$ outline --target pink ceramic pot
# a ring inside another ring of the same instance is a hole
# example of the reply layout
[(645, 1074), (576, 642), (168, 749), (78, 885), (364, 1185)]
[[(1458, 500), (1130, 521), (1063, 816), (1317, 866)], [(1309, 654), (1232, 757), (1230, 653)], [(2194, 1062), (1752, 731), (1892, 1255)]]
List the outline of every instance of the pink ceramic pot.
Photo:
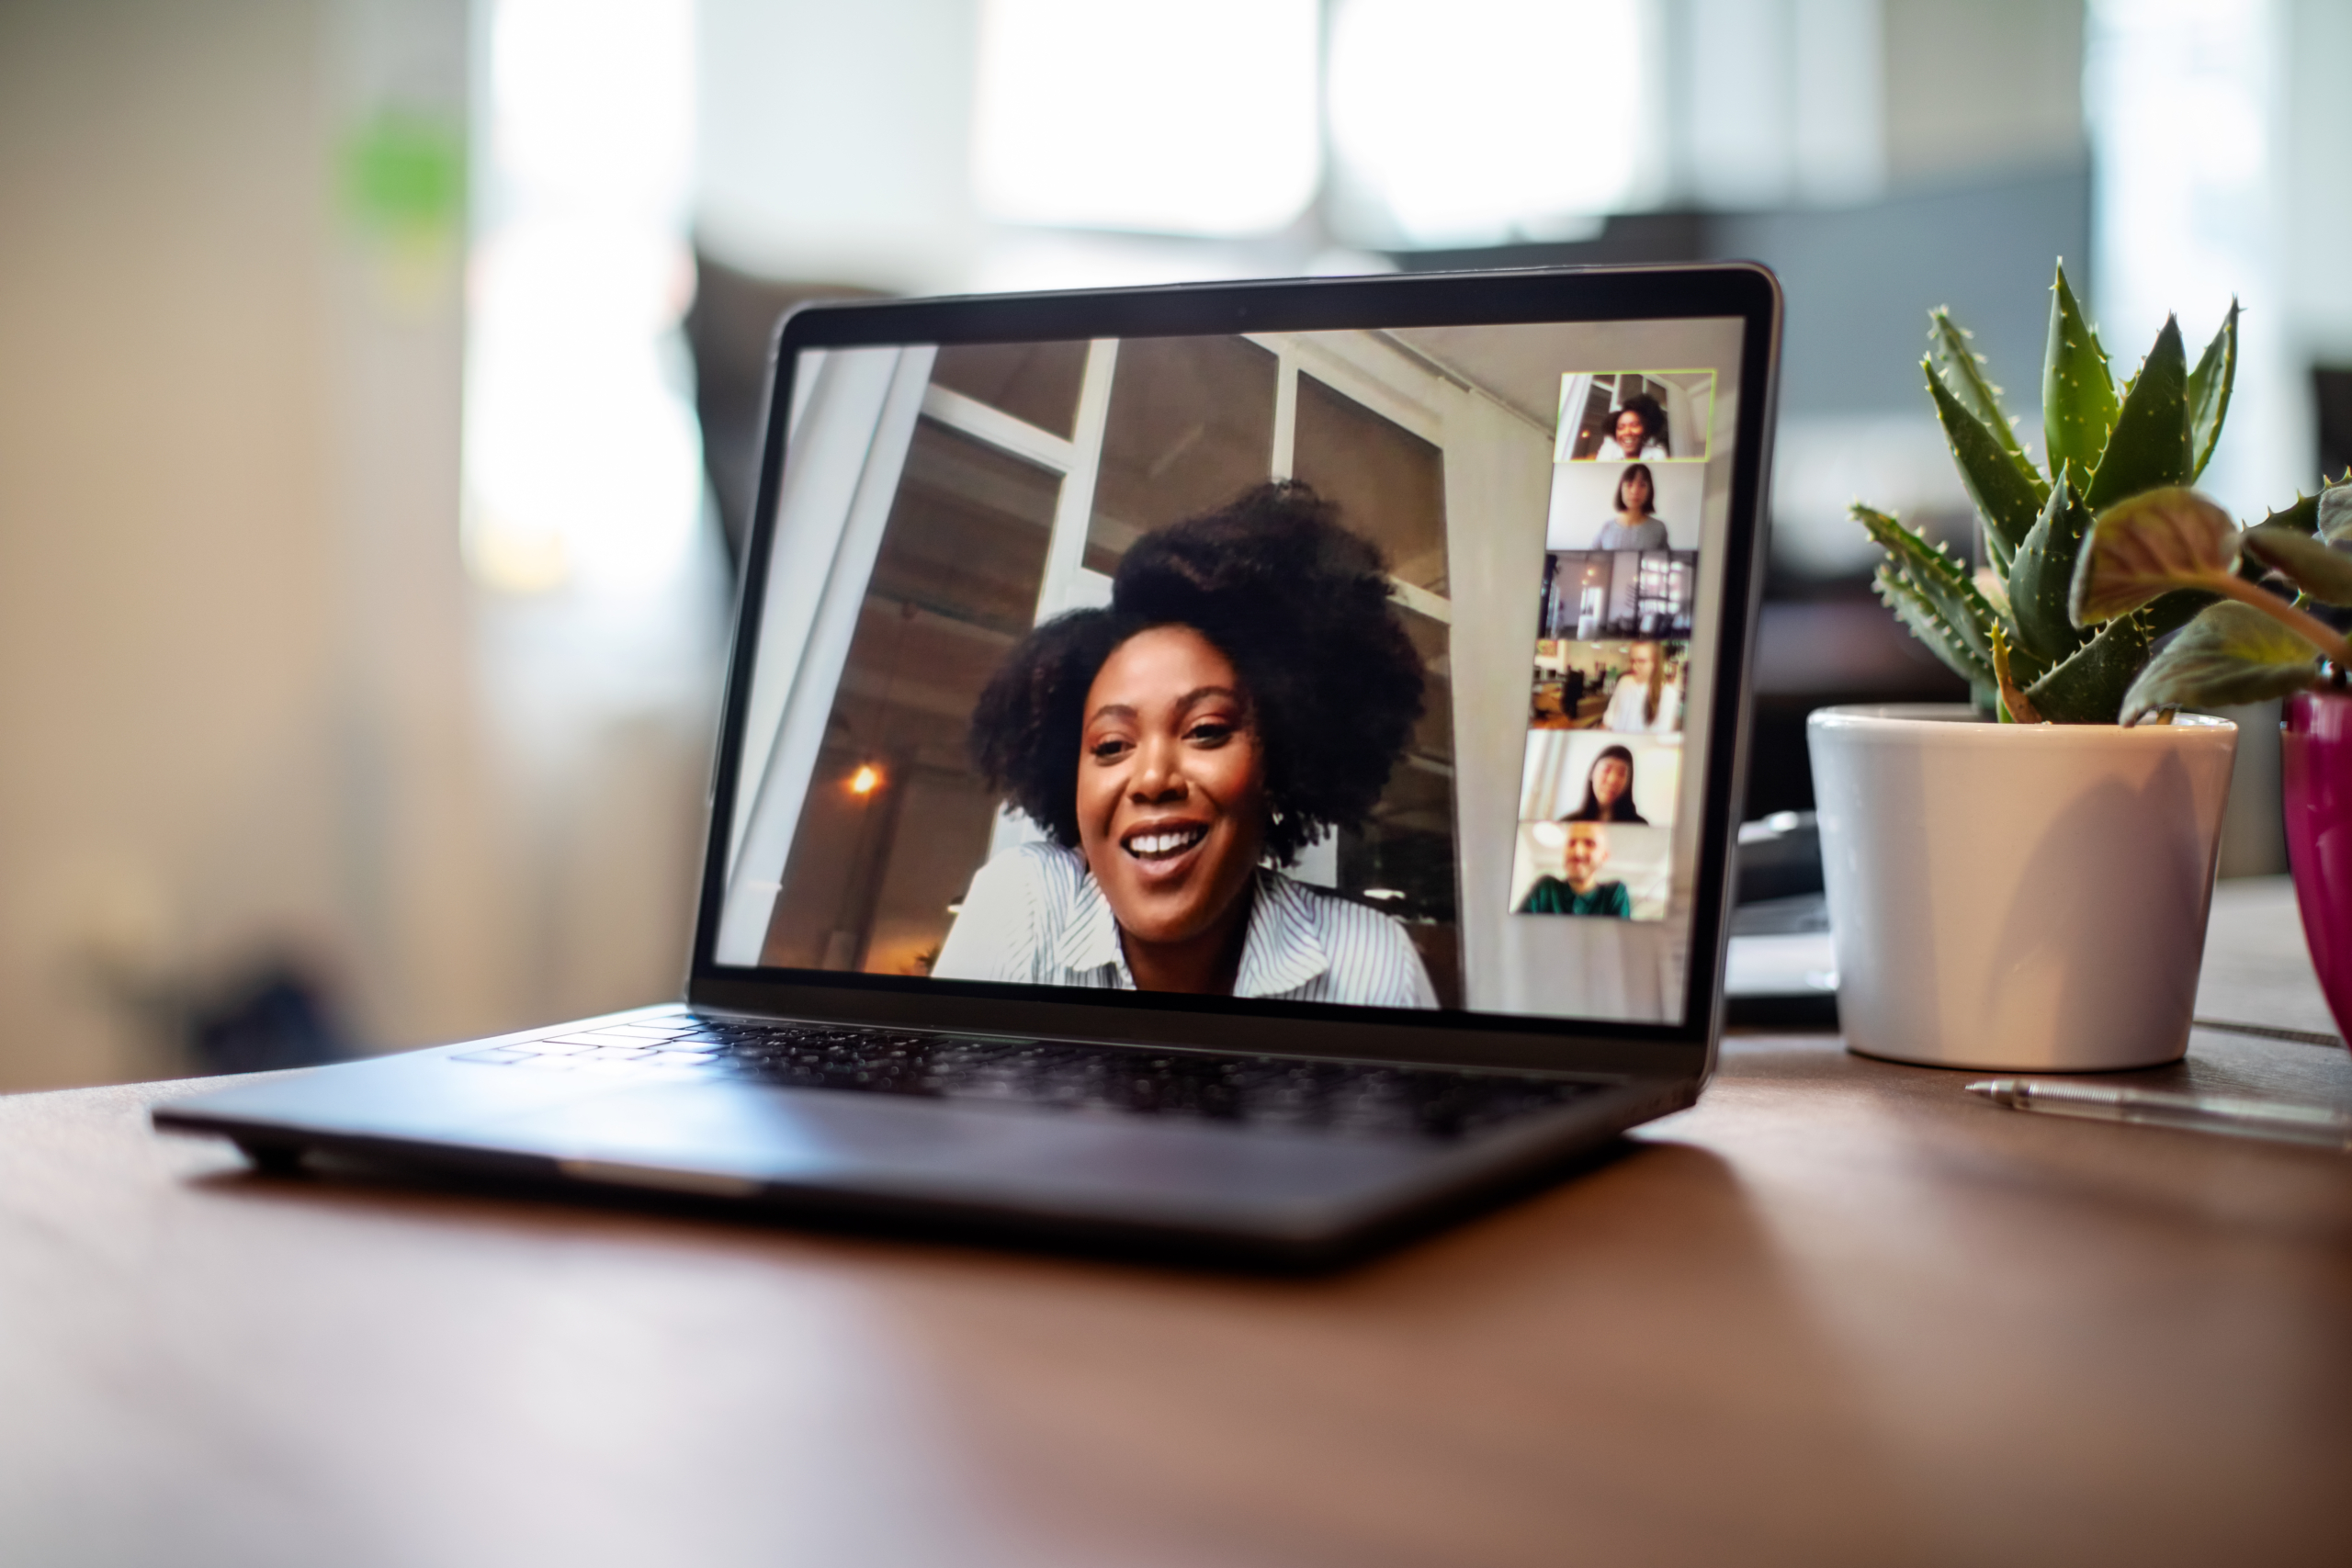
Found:
[(2287, 699), (2282, 728), (2282, 762), (2285, 829), (2299, 905), (2311, 954), (2337, 1029), (2352, 1039), (2352, 693), (2325, 690), (2296, 694)]

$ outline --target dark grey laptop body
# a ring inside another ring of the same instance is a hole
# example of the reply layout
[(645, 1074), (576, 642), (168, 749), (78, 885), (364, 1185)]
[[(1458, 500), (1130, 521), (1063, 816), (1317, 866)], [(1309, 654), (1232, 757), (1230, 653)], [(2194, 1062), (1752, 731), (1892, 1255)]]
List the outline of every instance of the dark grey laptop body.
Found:
[[(1721, 1027), (1732, 845), (1743, 770), (1747, 678), (1762, 572), (1761, 531), (1781, 316), (1779, 288), (1764, 268), (1740, 264), (1263, 283), (815, 307), (795, 312), (779, 329), (767, 434), (717, 764), (697, 933), (680, 1003), (228, 1087), (159, 1107), (160, 1128), (228, 1136), (265, 1167), (286, 1168), (317, 1156), (589, 1191), (681, 1194), (766, 1212), (1313, 1263), (1339, 1257), (1602, 1151), (1625, 1129), (1693, 1103), (1713, 1066)], [(1693, 321), (1736, 324), (1737, 363), (1714, 395), (1736, 400), (1718, 535), (1719, 577), (1699, 642), (1708, 660), (1702, 769), (1681, 780), (1689, 833), (1683, 990), (1645, 1023), (1463, 1008), (1435, 1011), (924, 979), (721, 961), (719, 935), (755, 660), (800, 356), (870, 345), (1058, 343), (1244, 333), (1385, 333), (1590, 323), (1597, 330)], [(815, 1054), (797, 1080), (685, 1068), (771, 1024), (885, 1031), (914, 1062), (1021, 1061), (1057, 1051), (1131, 1052), (1152, 1070), (1219, 1074), (1245, 1061), (1253, 1084), (1328, 1083), (1360, 1067), (1380, 1093), (1423, 1107), (1502, 1093), (1510, 1113), (1350, 1122), (1346, 1117), (1212, 1114), (1096, 1096), (1084, 1104), (927, 1089), (920, 1075), (884, 1086), (831, 1079)], [(569, 1055), (566, 1071), (516, 1070), (535, 1052)]]

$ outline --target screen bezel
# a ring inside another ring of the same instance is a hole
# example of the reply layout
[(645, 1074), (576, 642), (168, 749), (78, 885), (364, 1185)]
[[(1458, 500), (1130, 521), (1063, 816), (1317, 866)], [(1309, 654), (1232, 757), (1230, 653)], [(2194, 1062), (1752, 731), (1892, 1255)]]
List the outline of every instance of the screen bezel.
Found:
[[(1776, 278), (1758, 263), (1551, 269), (1172, 286), (1147, 288), (802, 305), (780, 321), (773, 342), (760, 477), (740, 579), (687, 989), (690, 1005), (729, 1011), (947, 1032), (1518, 1069), (1680, 1076), (1710, 1071), (1720, 1026), (1729, 906), (1733, 818), (1746, 774), (1747, 683), (1762, 576), (1760, 516), (1773, 423), (1782, 302)], [(1664, 1024), (1501, 1013), (1416, 1010), (1149, 993), (1080, 992), (987, 983), (718, 964), (714, 957), (755, 645), (774, 538), (794, 371), (802, 349), (1396, 328), (1737, 317), (1743, 324), (1738, 402), (1713, 703), (1682, 1022)]]

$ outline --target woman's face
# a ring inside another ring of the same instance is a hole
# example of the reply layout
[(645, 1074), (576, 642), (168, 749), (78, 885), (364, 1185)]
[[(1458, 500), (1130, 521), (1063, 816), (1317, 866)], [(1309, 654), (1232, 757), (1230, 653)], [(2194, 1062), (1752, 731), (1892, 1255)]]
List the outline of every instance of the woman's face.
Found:
[(1621, 491), (1623, 510), (1634, 513), (1647, 513), (1652, 510), (1654, 500), (1654, 486), (1648, 475), (1641, 473), (1629, 473), (1623, 481)]
[(1618, 412), (1613, 423), (1613, 434), (1624, 455), (1630, 458), (1639, 457), (1646, 439), (1645, 421), (1638, 410), (1627, 409)]
[(1590, 786), (1597, 803), (1605, 807), (1611, 806), (1623, 795), (1630, 784), (1631, 767), (1623, 758), (1606, 757), (1596, 763), (1590, 774)]
[(1169, 626), (1140, 632), (1113, 651), (1089, 689), (1078, 769), (1077, 803), (1081, 851), (1124, 931), (1148, 942), (1182, 942), (1213, 931), (1246, 892), (1261, 853), (1265, 813), (1261, 747), (1241, 684), (1228, 660), (1202, 635), (1189, 627)]
[(1629, 671), (1636, 681), (1645, 683), (1652, 678), (1657, 668), (1657, 651), (1652, 644), (1638, 643), (1632, 646), (1629, 657)]

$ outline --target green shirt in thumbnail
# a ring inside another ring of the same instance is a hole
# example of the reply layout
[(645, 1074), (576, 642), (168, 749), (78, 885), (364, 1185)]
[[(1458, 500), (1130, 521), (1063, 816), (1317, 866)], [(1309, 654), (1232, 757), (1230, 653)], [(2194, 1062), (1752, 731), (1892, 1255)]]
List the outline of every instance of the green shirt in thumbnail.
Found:
[(1523, 913), (1581, 915), (1630, 918), (1632, 913), (1630, 897), (1623, 882), (1613, 881), (1598, 882), (1587, 893), (1576, 893), (1566, 881), (1547, 875), (1538, 879), (1518, 910)]

